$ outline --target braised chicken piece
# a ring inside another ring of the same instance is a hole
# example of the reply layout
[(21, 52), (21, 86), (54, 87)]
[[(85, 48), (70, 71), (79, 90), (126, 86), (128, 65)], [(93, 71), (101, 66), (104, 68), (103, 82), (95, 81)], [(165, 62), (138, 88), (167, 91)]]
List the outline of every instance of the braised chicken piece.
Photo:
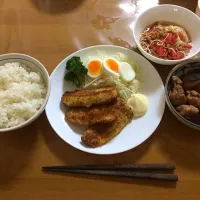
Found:
[(181, 105), (186, 104), (187, 100), (187, 98), (186, 98), (184, 90), (182, 85), (183, 85), (182, 81), (176, 76), (173, 76), (172, 79), (173, 85), (174, 87), (172, 91), (170, 91), (169, 96), (170, 101), (171, 101), (174, 106), (178, 106)]
[(199, 109), (192, 105), (181, 105), (177, 107), (176, 108), (176, 109), (182, 116), (186, 117), (190, 117), (195, 116), (199, 114)]
[(187, 99), (189, 104), (194, 106), (200, 109), (200, 95), (197, 91), (193, 90), (192, 91), (188, 91), (186, 92), (187, 94)]

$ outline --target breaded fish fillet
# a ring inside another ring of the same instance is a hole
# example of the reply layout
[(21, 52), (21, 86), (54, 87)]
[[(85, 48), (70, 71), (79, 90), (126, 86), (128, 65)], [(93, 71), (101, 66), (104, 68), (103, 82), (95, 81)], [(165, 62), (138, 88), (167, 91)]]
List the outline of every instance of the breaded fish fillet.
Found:
[(109, 141), (123, 130), (124, 127), (132, 120), (133, 114), (133, 113), (130, 107), (128, 107), (124, 101), (122, 99), (118, 98), (116, 102), (116, 103), (113, 104), (113, 109), (112, 107), (115, 117), (116, 115), (116, 120), (111, 123), (105, 124), (97, 124), (89, 126), (87, 130), (86, 130), (81, 138), (83, 142), (87, 145), (91, 147), (97, 147), (101, 146)]
[(116, 118), (111, 108), (112, 108), (112, 105), (102, 105), (100, 106), (96, 106), (88, 108), (70, 108), (66, 111), (65, 115), (65, 119), (73, 123), (80, 125), (90, 125), (98, 123), (109, 123), (113, 122)]
[(103, 87), (105, 88), (95, 89), (83, 89), (70, 92), (65, 92), (62, 97), (62, 103), (70, 107), (90, 107), (94, 105), (98, 105), (111, 103), (115, 101), (117, 98), (117, 89), (114, 87)]

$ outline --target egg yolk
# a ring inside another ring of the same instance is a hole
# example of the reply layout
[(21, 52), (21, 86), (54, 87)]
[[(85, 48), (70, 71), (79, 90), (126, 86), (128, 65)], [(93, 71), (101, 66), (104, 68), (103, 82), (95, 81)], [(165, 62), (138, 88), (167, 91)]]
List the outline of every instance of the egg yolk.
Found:
[(91, 75), (95, 76), (100, 74), (101, 72), (101, 66), (102, 66), (101, 62), (97, 60), (95, 60), (91, 61), (88, 65), (88, 71)]
[(117, 73), (119, 72), (118, 66), (119, 67), (117, 62), (115, 60), (111, 59), (107, 59), (106, 62), (107, 66), (113, 71)]

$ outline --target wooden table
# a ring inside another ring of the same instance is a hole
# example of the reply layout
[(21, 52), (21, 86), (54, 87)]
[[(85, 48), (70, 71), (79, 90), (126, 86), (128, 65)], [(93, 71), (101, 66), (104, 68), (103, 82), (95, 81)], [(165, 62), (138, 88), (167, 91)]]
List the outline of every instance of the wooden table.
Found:
[[(24, 129), (13, 132), (0, 134), (0, 200), (33, 200), (45, 199), (49, 200), (64, 199), (98, 200), (107, 199), (152, 199), (173, 200), (200, 199), (200, 133), (184, 126), (176, 120), (166, 107), (166, 109), (162, 122), (151, 138), (136, 148), (122, 154), (107, 156), (100, 156), (87, 154), (73, 148), (59, 138), (50, 126), (44, 113), (37, 121)], [(50, 73), (62, 59), (77, 50), (88, 46), (100, 44), (114, 44), (134, 48), (134, 43), (130, 26), (136, 15), (148, 7), (158, 4), (157, 0), (88, 0), (10, 0), (0, 0), (0, 53), (17, 52), (29, 54), (38, 59), (45, 65)], [(66, 176), (45, 174), (40, 170), (43, 165), (94, 164), (135, 163), (148, 163), (150, 162), (171, 162), (177, 165), (176, 172), (179, 176), (179, 181), (176, 185), (167, 183), (136, 180), (120, 180), (108, 178), (77, 176)], [(194, 11), (198, 0), (160, 0), (160, 3), (172, 3), (184, 6)], [(171, 67), (156, 66), (164, 82)]]

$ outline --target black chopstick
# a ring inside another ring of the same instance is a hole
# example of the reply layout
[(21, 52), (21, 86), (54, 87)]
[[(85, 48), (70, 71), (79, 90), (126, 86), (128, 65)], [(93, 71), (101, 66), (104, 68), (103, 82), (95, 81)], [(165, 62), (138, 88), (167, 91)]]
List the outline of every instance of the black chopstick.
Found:
[(167, 181), (175, 182), (178, 181), (178, 176), (174, 174), (167, 174), (151, 173), (139, 172), (123, 171), (105, 170), (96, 170), (78, 169), (59, 169), (47, 168), (43, 168), (44, 171), (49, 172), (53, 172), (73, 174), (82, 174), (91, 175), (110, 176), (120, 177), (131, 178), (150, 179), (160, 180)]
[[(160, 171), (171, 171), (175, 170), (176, 166), (173, 164), (124, 164), (120, 165), (85, 165), (65, 166), (56, 166), (42, 167), (42, 170), (48, 172), (66, 173), (94, 175), (109, 176), (125, 177), (130, 178), (141, 178), (152, 179), (170, 181), (178, 181), (178, 176), (174, 174), (157, 172)], [(152, 172), (147, 172), (150, 171)]]
[(53, 166), (43, 167), (43, 170), (48, 169), (78, 169), (95, 170), (175, 170), (176, 168), (177, 167), (173, 164), (167, 164), (169, 163), (164, 164), (160, 163), (160, 164), (155, 163), (157, 164), (125, 164), (107, 165), (83, 165), (65, 166)]

